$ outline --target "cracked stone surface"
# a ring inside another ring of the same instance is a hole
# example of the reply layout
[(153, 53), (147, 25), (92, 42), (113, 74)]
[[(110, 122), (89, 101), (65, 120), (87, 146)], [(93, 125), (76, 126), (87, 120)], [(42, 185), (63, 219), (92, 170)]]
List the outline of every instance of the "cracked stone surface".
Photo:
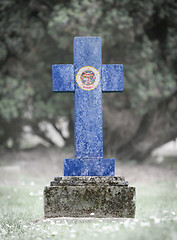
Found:
[(51, 182), (51, 186), (46, 186), (44, 190), (44, 213), (46, 218), (59, 217), (98, 217), (107, 218), (111, 217), (120, 218), (133, 218), (135, 215), (135, 187), (128, 187), (128, 182), (122, 177), (56, 177), (54, 181)]
[(99, 184), (106, 186), (128, 186), (128, 182), (127, 181), (126, 182), (124, 177), (117, 177), (113, 176), (103, 177), (94, 177), (88, 176), (78, 177), (80, 176), (74, 177), (76, 176), (72, 177), (64, 176), (62, 177), (56, 177), (55, 176), (54, 181), (53, 180), (50, 184), (50, 186), (64, 186), (68, 185), (73, 186), (78, 186), (95, 185), (101, 185)]

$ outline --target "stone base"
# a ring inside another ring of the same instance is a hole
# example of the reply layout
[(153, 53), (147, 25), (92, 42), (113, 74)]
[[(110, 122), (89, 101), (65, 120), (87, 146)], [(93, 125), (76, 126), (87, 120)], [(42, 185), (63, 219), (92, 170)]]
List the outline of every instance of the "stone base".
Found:
[(122, 177), (65, 177), (57, 177), (52, 181), (50, 186), (46, 186), (44, 190), (44, 214), (46, 218), (63, 217), (81, 217), (116, 218), (133, 218), (135, 215), (135, 187), (128, 187), (128, 182)]

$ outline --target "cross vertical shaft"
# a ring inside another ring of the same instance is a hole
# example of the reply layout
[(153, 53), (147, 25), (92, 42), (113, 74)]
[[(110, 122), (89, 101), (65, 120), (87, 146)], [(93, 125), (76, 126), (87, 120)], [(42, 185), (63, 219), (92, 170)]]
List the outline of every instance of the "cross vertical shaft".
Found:
[[(103, 158), (103, 144), (102, 121), (102, 93), (101, 84), (98, 85), (94, 90), (90, 91), (86, 91), (80, 88), (76, 82), (75, 93), (75, 158), (83, 159), (94, 158)], [(74, 38), (74, 57), (75, 79), (77, 73), (79, 69), (85, 66), (91, 66), (97, 69), (101, 76), (101, 66), (102, 62), (101, 51), (101, 40), (98, 36), (97, 38), (89, 38), (85, 39), (81, 38)]]

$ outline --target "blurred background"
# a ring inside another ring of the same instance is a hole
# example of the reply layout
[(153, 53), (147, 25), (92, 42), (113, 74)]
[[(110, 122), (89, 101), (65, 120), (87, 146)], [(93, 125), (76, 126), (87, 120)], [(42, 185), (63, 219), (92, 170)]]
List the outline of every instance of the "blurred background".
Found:
[[(72, 239), (80, 239), (115, 239), (119, 236), (123, 239), (148, 239), (176, 239), (177, 233), (177, 210), (176, 206), (177, 192), (177, 57), (177, 0), (170, 0), (67, 0), (0, 0), (0, 207), (0, 236), (4, 239)], [(111, 226), (91, 225), (68, 224), (57, 226), (52, 221), (50, 226), (37, 222), (43, 219), (43, 190), (45, 185), (50, 183), (54, 177), (63, 175), (63, 159), (74, 157), (74, 93), (52, 93), (52, 64), (73, 64), (73, 40), (75, 36), (98, 36), (102, 37), (103, 64), (111, 64), (116, 63), (124, 65), (124, 93), (103, 93), (103, 112), (104, 158), (116, 158), (116, 175), (124, 176), (137, 191), (136, 206), (136, 221), (131, 226), (125, 222), (125, 227), (120, 223), (112, 230), (114, 223), (110, 222)]]
[[(78, 36), (102, 36), (103, 64), (119, 63), (124, 65), (124, 93), (103, 94), (104, 150), (104, 154), (122, 160), (135, 160), (140, 163), (147, 158), (155, 156), (158, 161), (163, 161), (164, 156), (170, 155), (170, 148), (172, 157), (177, 158), (177, 149), (175, 141), (177, 134), (177, 36), (177, 2), (173, 0), (156, 0), (146, 1), (138, 0), (134, 1), (128, 0), (117, 1), (113, 0), (60, 0), (1, 0), (0, 5), (0, 153), (20, 151), (39, 147), (43, 149), (54, 147), (68, 151), (74, 154), (74, 93), (52, 93), (52, 83), (51, 68), (52, 64), (73, 64), (73, 37)], [(159, 156), (159, 149), (151, 152), (165, 143), (169, 143), (160, 152), (164, 152), (163, 156)]]

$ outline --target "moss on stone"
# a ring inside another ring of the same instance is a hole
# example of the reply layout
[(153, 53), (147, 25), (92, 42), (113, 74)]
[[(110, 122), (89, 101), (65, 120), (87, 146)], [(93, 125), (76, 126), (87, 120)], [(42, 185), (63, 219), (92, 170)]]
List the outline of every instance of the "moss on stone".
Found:
[[(44, 209), (45, 217), (122, 217), (131, 218), (135, 216), (135, 188), (125, 185), (112, 185), (106, 184), (106, 177), (103, 182), (101, 179), (87, 178), (87, 180), (84, 176), (82, 182), (82, 177), (79, 177), (79, 179), (74, 179), (75, 183), (79, 181), (82, 183), (73, 185), (73, 176), (70, 180), (68, 176), (66, 180), (59, 178), (63, 181), (61, 185), (55, 186), (45, 187), (44, 192)], [(113, 182), (120, 181), (117, 177)], [(88, 179), (89, 184), (85, 183)], [(108, 178), (108, 182), (110, 183), (110, 178)], [(94, 213), (94, 216), (89, 214)], [(85, 184), (82, 184), (84, 181)], [(93, 182), (93, 184), (90, 183)]]

